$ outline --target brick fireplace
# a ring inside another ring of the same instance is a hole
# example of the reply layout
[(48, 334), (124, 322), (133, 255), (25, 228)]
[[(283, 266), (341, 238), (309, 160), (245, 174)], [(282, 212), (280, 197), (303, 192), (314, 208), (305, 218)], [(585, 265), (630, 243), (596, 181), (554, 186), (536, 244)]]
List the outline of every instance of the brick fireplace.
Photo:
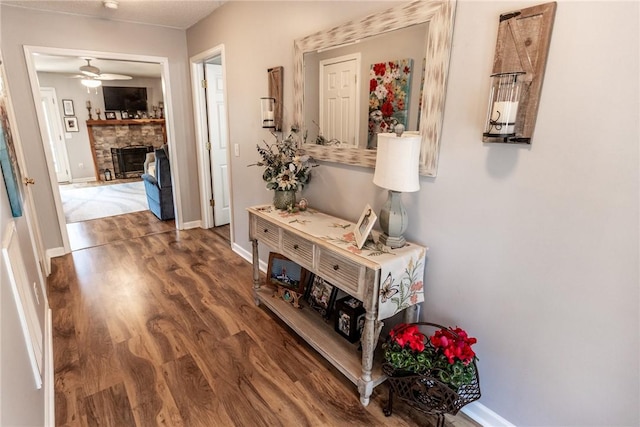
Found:
[(87, 120), (87, 126), (92, 152), (94, 159), (95, 176), (98, 181), (104, 180), (104, 174), (106, 170), (110, 171), (112, 176), (116, 176), (116, 168), (122, 165), (114, 165), (112, 149), (120, 149), (133, 146), (142, 146), (151, 151), (162, 146), (166, 140), (165, 119), (130, 119), (128, 120)]

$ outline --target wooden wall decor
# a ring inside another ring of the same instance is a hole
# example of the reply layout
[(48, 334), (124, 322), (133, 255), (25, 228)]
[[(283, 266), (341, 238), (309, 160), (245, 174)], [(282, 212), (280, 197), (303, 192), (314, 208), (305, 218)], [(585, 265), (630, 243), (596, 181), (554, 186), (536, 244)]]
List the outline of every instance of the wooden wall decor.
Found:
[(274, 117), (276, 131), (282, 131), (283, 107), (283, 69), (282, 65), (277, 67), (269, 68), (268, 71), (269, 78), (268, 79), (268, 96), (275, 99), (275, 112)]
[[(522, 91), (520, 97), (515, 126), (515, 136), (503, 137), (489, 136), (485, 133), (483, 137), (483, 142), (522, 143), (530, 145), (536, 121), (541, 90), (547, 59), (556, 8), (556, 2), (552, 2), (502, 14), (500, 18), (492, 75), (507, 73), (517, 73), (521, 75), (517, 78), (522, 81)], [(492, 105), (490, 105), (487, 121), (491, 120)]]

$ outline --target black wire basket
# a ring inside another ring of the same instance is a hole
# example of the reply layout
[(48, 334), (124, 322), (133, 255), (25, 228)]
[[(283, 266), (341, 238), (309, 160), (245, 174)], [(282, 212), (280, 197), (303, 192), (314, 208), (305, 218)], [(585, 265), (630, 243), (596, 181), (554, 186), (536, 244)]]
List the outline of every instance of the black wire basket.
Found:
[[(440, 380), (436, 369), (422, 374), (416, 374), (412, 372), (397, 370), (390, 364), (386, 362), (382, 365), (383, 372), (388, 377), (387, 382), (389, 389), (389, 397), (387, 405), (383, 410), (386, 416), (390, 416), (392, 412), (392, 405), (395, 397), (411, 407), (430, 415), (438, 415), (438, 426), (442, 426), (444, 422), (444, 414), (455, 415), (463, 407), (481, 397), (478, 372), (475, 360), (472, 361), (474, 373), (473, 379), (469, 383), (455, 387)], [(455, 335), (451, 329), (434, 323), (426, 322), (418, 322), (410, 325), (426, 326), (448, 330)], [(432, 345), (428, 341), (426, 345)]]

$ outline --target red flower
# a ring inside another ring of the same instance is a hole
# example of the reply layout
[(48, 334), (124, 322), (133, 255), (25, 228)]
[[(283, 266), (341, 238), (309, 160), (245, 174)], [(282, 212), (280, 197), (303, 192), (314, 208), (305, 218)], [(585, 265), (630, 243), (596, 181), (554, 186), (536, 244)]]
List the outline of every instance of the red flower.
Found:
[(377, 80), (375, 79), (370, 79), (370, 87), (369, 91), (372, 92), (377, 88)]
[(447, 358), (449, 363), (453, 364), (456, 360), (460, 360), (465, 365), (469, 364), (475, 357), (475, 353), (470, 347), (477, 342), (476, 338), (469, 337), (465, 331), (458, 327), (455, 329), (442, 329), (436, 332), (430, 339), (432, 346), (437, 349), (442, 349), (443, 353)]
[(386, 64), (384, 63), (379, 63), (373, 65), (375, 75), (383, 76), (386, 72)]
[(349, 242), (353, 242), (355, 241), (355, 237), (354, 232), (350, 232), (345, 234), (344, 233), (343, 238), (344, 240)]
[(404, 71), (403, 69), (404, 74), (409, 74), (410, 72), (410, 68), (407, 66), (405, 66)]
[(415, 292), (419, 291), (423, 289), (423, 282), (421, 281), (417, 281), (413, 283), (410, 288), (410, 291)]
[(381, 108), (380, 109), (383, 114), (384, 117), (389, 117), (394, 113), (394, 109), (392, 104), (389, 102), (384, 102)]
[(400, 323), (393, 328), (390, 332), (390, 336), (400, 347), (404, 347), (408, 345), (411, 350), (419, 352), (423, 351), (425, 347), (424, 341), (425, 337), (419, 330), (418, 325), (411, 325)]

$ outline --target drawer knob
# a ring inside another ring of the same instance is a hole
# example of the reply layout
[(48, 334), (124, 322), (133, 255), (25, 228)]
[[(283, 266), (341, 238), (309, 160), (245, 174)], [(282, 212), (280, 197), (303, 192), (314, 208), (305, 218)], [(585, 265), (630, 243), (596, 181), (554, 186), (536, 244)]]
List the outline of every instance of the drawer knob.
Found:
[(333, 268), (335, 271), (339, 270), (339, 265), (334, 265)]
[(268, 230), (266, 227), (264, 230), (264, 233), (267, 233), (268, 231)]
[(294, 244), (293, 247), (293, 248), (297, 250), (299, 247), (299, 245), (298, 244)]

